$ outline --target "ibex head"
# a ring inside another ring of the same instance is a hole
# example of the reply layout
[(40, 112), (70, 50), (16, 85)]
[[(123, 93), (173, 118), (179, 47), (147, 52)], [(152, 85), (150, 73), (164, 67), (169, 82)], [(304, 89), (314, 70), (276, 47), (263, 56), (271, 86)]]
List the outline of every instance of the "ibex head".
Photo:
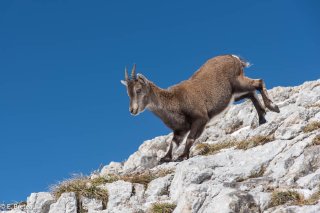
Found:
[(137, 115), (143, 111), (146, 107), (149, 101), (149, 95), (148, 95), (150, 90), (149, 81), (141, 74), (137, 74), (136, 76), (136, 65), (134, 65), (131, 74), (131, 78), (129, 78), (127, 70), (127, 68), (125, 68), (125, 80), (121, 80), (121, 83), (126, 86), (128, 95), (130, 99), (130, 103), (129, 110), (132, 115)]

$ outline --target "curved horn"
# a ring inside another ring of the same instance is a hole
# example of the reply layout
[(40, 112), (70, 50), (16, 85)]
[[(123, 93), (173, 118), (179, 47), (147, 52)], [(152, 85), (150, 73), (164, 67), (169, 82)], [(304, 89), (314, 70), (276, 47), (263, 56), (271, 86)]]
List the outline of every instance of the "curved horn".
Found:
[(133, 80), (134, 79), (136, 78), (136, 64), (133, 65), (131, 76)]
[(129, 79), (127, 68), (126, 66), (125, 68), (125, 81), (128, 81)]

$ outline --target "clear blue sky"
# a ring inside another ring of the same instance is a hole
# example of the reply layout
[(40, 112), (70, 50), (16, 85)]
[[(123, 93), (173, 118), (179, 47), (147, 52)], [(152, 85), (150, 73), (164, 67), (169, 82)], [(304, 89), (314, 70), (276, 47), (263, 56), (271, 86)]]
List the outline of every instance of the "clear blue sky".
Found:
[(229, 53), (238, 54), (255, 64), (245, 72), (250, 77), (260, 77), (265, 79), (268, 88), (280, 85), (296, 85), (308, 80), (314, 80), (320, 78), (320, 1), (277, 1), (184, 1), (55, 1), (5, 0), (0, 2), (0, 186), (0, 203), (24, 200), (32, 192), (48, 190), (48, 186), (66, 178), (72, 173), (82, 173), (87, 174), (98, 168), (100, 164), (107, 164), (111, 161), (122, 161), (135, 151), (144, 140), (171, 132), (161, 122), (148, 111), (136, 117), (131, 117), (128, 111), (128, 98), (124, 87), (119, 83), (124, 74), (124, 67), (137, 63), (137, 70), (162, 87), (167, 87), (191, 76), (194, 71), (209, 58), (216, 55)]

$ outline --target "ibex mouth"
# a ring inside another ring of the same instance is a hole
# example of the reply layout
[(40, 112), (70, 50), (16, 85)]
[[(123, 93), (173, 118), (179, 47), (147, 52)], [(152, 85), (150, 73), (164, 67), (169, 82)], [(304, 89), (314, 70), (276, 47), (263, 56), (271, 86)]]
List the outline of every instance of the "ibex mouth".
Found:
[(138, 115), (138, 109), (134, 110), (132, 110), (130, 111), (131, 115), (135, 116)]

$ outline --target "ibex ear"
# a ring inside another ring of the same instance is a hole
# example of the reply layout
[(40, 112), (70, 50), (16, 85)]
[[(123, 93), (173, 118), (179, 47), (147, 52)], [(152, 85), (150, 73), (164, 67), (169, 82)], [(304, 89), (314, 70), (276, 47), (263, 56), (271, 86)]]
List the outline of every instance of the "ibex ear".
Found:
[(147, 85), (149, 81), (148, 80), (146, 77), (139, 73), (138, 75), (137, 73), (137, 77), (138, 81), (146, 85)]
[(123, 80), (121, 80), (121, 83), (125, 86), (127, 86), (127, 82)]

